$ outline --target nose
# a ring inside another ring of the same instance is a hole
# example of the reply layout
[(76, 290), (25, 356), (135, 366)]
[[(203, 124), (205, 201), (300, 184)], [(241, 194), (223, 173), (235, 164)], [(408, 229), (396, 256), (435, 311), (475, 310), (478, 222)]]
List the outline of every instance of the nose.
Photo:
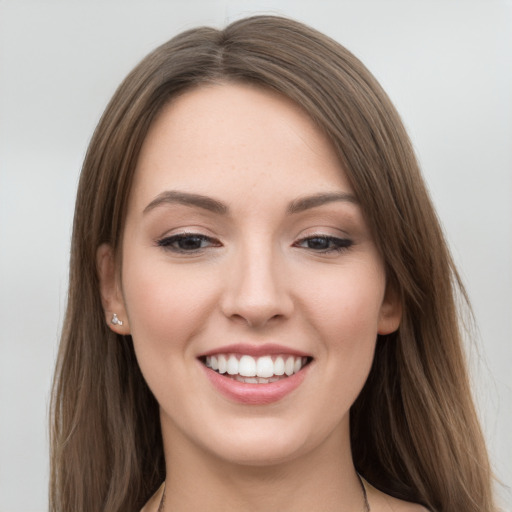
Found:
[(221, 301), (221, 307), (225, 316), (234, 321), (243, 322), (252, 328), (259, 329), (291, 316), (294, 306), (290, 290), (290, 280), (281, 256), (267, 246), (265, 250), (241, 250), (231, 262), (226, 274), (224, 291)]

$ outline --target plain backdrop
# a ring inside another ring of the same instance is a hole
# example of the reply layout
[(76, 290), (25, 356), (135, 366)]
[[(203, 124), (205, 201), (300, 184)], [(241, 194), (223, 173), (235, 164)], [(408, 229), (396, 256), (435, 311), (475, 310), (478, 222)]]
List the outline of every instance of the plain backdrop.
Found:
[(512, 453), (512, 2), (503, 0), (440, 0), (234, 1), (220, 0), (56, 1), (0, 0), (0, 512), (40, 512), (47, 509), (48, 460), (48, 408), (50, 383), (66, 301), (69, 244), (75, 192), (82, 160), (95, 124), (119, 82), (145, 54), (180, 31), (203, 24), (220, 27), (241, 16), (263, 12), (289, 15), (330, 35), (354, 52), (375, 74), (394, 101), (410, 133), (435, 204), (473, 304), (478, 328), (476, 341), (468, 346), (480, 413), (496, 473), (503, 483), (497, 489), (505, 505), (511, 503)]

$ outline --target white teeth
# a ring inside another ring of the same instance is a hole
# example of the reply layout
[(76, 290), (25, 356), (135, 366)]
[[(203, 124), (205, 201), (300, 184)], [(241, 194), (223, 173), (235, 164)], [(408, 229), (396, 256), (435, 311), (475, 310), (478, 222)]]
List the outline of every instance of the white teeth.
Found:
[(256, 383), (265, 383), (274, 382), (298, 372), (307, 363), (308, 358), (304, 357), (284, 356), (264, 356), (257, 358), (248, 355), (224, 354), (218, 354), (210, 356), (206, 356), (204, 361), (206, 366), (215, 370), (222, 374), (226, 373), (241, 382)]
[(289, 376), (290, 376), (293, 374), (294, 370), (294, 358), (293, 356), (289, 356), (286, 361), (285, 364), (285, 374)]
[(218, 369), (219, 373), (223, 374), (226, 373), (227, 369), (227, 361), (225, 356), (223, 355), (218, 355)]
[(256, 362), (254, 358), (248, 355), (245, 355), (240, 358), (239, 365), (239, 369), (238, 373), (242, 376), (247, 377), (253, 377), (257, 375), (256, 366), (257, 368)]
[(270, 356), (265, 356), (258, 358), (256, 366), (257, 370), (256, 373), (258, 377), (267, 378), (274, 376), (274, 364)]
[(239, 367), (238, 360), (235, 355), (231, 355), (228, 360), (227, 363), (227, 373), (230, 375), (235, 375), (239, 373)]
[(284, 374), (285, 370), (285, 365), (283, 357), (279, 356), (280, 357), (277, 357), (274, 363), (274, 374), (280, 376)]

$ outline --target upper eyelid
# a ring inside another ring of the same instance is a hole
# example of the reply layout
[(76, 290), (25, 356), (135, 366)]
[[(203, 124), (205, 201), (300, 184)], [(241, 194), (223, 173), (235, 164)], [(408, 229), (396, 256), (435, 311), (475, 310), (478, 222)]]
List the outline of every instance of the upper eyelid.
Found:
[(198, 232), (178, 232), (180, 233), (167, 234), (157, 238), (156, 242), (160, 242), (171, 239), (177, 239), (191, 237), (195, 237), (211, 241), (215, 241), (219, 242), (218, 238), (213, 236)]
[(196, 228), (176, 228), (169, 230), (167, 230), (162, 234), (155, 237), (155, 241), (163, 240), (167, 238), (177, 237), (182, 236), (193, 236), (204, 237), (210, 239), (218, 239), (219, 237), (210, 233), (209, 230), (202, 228)]
[(300, 236), (295, 239), (298, 241), (300, 241), (311, 238), (322, 238), (342, 240), (353, 240), (353, 237), (346, 232), (339, 232), (338, 234), (334, 234), (330, 232), (320, 231), (313, 231), (315, 232), (305, 234)]
[(190, 230), (184, 230), (179, 232), (171, 233), (167, 233), (158, 238), (164, 239), (162, 238), (169, 238), (182, 236), (184, 237), (189, 236), (193, 236), (209, 238), (215, 238), (211, 235), (207, 234), (203, 232)]
[(298, 242), (302, 242), (311, 239), (320, 238), (330, 240), (335, 240), (343, 242), (348, 242), (351, 244), (353, 243), (353, 239), (351, 237), (345, 236), (338, 236), (323, 234), (311, 234), (313, 235), (308, 235), (297, 239), (295, 243)]

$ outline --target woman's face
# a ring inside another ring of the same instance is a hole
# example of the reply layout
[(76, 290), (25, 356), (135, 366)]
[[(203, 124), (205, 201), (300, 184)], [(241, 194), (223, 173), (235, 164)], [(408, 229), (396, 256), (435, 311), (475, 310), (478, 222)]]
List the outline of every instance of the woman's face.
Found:
[(258, 464), (290, 460), (336, 439), (348, 439), (348, 411), (364, 384), (372, 362), (377, 334), (397, 330), (401, 309), (387, 290), (383, 263), (360, 208), (331, 144), (299, 108), (279, 95), (254, 86), (236, 84), (204, 85), (182, 94), (165, 107), (147, 135), (139, 159), (129, 202), (122, 246), (122, 268), (118, 280), (111, 265), (101, 265), (103, 293), (109, 312), (115, 312), (125, 324), (111, 327), (118, 332), (131, 333), (140, 369), (160, 405), (164, 439), (231, 461)]

